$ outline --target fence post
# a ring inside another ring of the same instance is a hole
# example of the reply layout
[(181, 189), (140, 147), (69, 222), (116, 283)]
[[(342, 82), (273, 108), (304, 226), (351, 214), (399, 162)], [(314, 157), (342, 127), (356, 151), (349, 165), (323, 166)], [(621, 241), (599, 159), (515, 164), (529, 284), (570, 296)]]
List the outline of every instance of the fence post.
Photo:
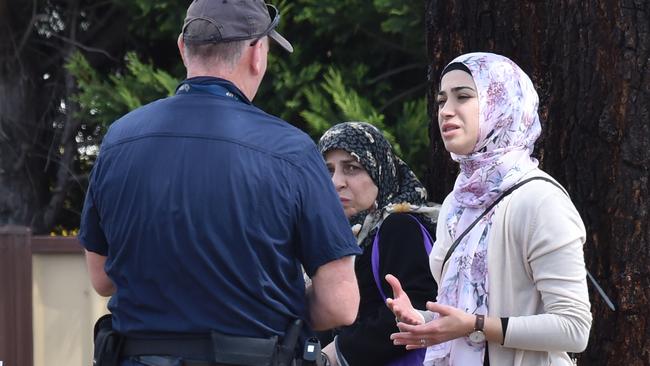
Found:
[(31, 247), (31, 233), (29, 228), (17, 226), (0, 226), (0, 361), (6, 366), (33, 366), (32, 298), (32, 270)]

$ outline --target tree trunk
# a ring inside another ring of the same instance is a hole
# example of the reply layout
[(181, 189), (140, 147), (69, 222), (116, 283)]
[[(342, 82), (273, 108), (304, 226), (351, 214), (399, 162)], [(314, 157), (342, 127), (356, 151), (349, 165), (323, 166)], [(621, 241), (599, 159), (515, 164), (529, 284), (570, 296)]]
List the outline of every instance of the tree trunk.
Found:
[(432, 122), (431, 139), (433, 147), (432, 166), (438, 180), (428, 184), (434, 200), (441, 201), (452, 188), (457, 169), (445, 151), (439, 135), (433, 101), (440, 71), (452, 59), (459, 54), (476, 51), (491, 51), (508, 56), (530, 75), (539, 93), (543, 133), (535, 151), (543, 167), (567, 188), (587, 227), (587, 241), (585, 248), (588, 269), (598, 280), (618, 307), (613, 313), (590, 285), (594, 321), (588, 349), (580, 356), (580, 365), (650, 365), (650, 257), (649, 182), (650, 158), (650, 2), (642, 0), (604, 1), (542, 1), (526, 0), (516, 1), (494, 0), (482, 2), (427, 0), (426, 5), (427, 50), (430, 64), (429, 113)]
[(35, 145), (41, 142), (38, 138), (40, 134), (37, 124), (42, 103), (38, 96), (38, 82), (34, 79), (36, 72), (32, 63), (33, 59), (25, 56), (28, 52), (23, 37), (25, 24), (16, 25), (15, 19), (26, 19), (21, 14), (29, 13), (29, 3), (23, 5), (17, 2), (9, 3), (5, 0), (0, 0), (0, 224), (15, 224), (31, 226), (37, 221), (36, 213), (41, 204), (40, 195), (47, 181), (43, 178), (44, 172), (37, 166), (33, 153)]
[[(54, 188), (50, 190), (49, 202), (43, 211), (43, 227), (51, 227), (54, 223), (63, 206), (74, 177), (75, 170), (73, 164), (78, 153), (77, 148), (77, 144), (75, 138), (81, 123), (77, 114), (79, 109), (76, 101), (74, 101), (74, 94), (76, 91), (76, 83), (71, 73), (67, 69), (63, 72), (64, 90), (62, 98), (65, 100), (65, 113), (63, 127), (58, 141), (62, 151), (58, 152), (59, 162), (56, 166), (56, 176), (54, 184)], [(65, 46), (63, 50), (63, 59), (66, 63), (78, 48), (74, 44), (77, 40), (77, 27), (79, 15), (79, 0), (69, 0), (67, 9), (68, 37), (69, 41)]]
[[(46, 233), (62, 222), (72, 228), (78, 227), (79, 213), (72, 211), (80, 205), (84, 182), (79, 181), (79, 153), (76, 140), (83, 122), (78, 115), (78, 105), (74, 98), (77, 83), (64, 65), (78, 48), (110, 58), (108, 51), (87, 45), (115, 46), (122, 39), (114, 29), (125, 26), (123, 19), (115, 15), (119, 8), (109, 3), (99, 6), (92, 0), (31, 1), (13, 0), (0, 0), (0, 224), (12, 224), (30, 227), (34, 233)], [(71, 212), (61, 215), (66, 205)]]

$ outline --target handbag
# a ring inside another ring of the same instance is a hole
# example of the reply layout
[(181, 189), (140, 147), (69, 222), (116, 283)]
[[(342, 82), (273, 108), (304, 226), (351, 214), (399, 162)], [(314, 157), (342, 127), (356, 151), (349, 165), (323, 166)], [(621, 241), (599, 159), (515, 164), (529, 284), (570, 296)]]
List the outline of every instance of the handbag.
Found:
[[(422, 365), (423, 363), (426, 352), (425, 348), (421, 349), (413, 350), (408, 351), (403, 355), (387, 363), (386, 366), (405, 366)], [(381, 286), (381, 282), (379, 276), (379, 227), (372, 243), (371, 263), (374, 280), (381, 295), (384, 301), (387, 298)], [(427, 255), (431, 252), (433, 241), (427, 229), (412, 215), (407, 215), (409, 216), (418, 223), (421, 231), (425, 248)]]

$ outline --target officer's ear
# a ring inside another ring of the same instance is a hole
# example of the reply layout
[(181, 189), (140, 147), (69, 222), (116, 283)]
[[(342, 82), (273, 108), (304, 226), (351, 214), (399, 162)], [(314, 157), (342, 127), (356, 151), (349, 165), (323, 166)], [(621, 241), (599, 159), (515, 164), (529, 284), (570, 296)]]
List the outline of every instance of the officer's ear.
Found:
[(267, 64), (268, 44), (268, 37), (265, 37), (255, 42), (251, 43), (250, 58), (250, 62), (251, 72), (255, 75), (265, 74)]
[(185, 67), (187, 67), (187, 64), (185, 58), (185, 51), (184, 53), (185, 46), (182, 33), (180, 34), (179, 34), (177, 42), (178, 49), (182, 60)]

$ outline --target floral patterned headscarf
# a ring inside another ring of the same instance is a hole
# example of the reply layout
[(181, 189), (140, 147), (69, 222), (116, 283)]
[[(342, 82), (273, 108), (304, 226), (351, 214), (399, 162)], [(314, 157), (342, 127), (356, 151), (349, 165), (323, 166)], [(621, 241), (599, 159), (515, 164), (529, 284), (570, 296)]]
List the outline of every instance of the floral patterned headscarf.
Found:
[[(504, 56), (488, 53), (471, 53), (457, 57), (447, 67), (460, 62), (469, 70), (477, 88), (479, 107), (479, 136), (472, 152), (467, 155), (450, 154), (460, 165), (460, 172), (456, 180), (446, 220), (447, 230), (453, 240), (481, 215), (485, 209), (506, 190), (518, 182), (524, 175), (537, 167), (538, 161), (531, 157), (535, 142), (542, 131), (538, 115), (538, 96), (530, 79), (516, 64)], [(449, 260), (447, 269), (439, 287), (438, 301), (477, 314), (488, 314), (488, 285), (487, 256), (488, 240), (492, 222), (493, 209), (463, 238)], [(424, 365), (483, 365), (485, 343), (473, 344), (465, 337), (428, 348)]]
[(526, 173), (537, 166), (537, 161), (530, 157), (536, 141), (542, 132), (538, 114), (538, 96), (530, 79), (517, 65), (506, 57), (489, 53), (471, 53), (459, 57), (451, 62), (464, 64), (470, 71), (477, 88), (479, 104), (479, 136), (472, 153), (465, 155), (451, 154), (452, 158), (460, 163), (461, 171), (456, 181), (453, 193), (458, 206), (474, 208), (487, 206), (497, 198), (501, 192), (513, 185)]
[[(401, 159), (394, 155), (392, 147), (383, 135), (380, 130), (370, 124), (362, 122), (344, 122), (334, 126), (324, 133), (317, 146), (324, 157), (329, 150), (341, 149), (346, 151), (350, 154), (362, 165), (378, 188), (378, 194), (376, 199), (375, 210), (365, 210), (349, 218), (350, 223), (356, 233), (358, 242), (364, 245), (369, 243), (374, 231), (387, 215), (392, 212), (405, 212), (426, 213), (430, 212), (425, 205), (427, 195), (426, 190), (408, 166)], [(429, 222), (424, 222), (425, 226), (433, 227), (433, 219)]]

